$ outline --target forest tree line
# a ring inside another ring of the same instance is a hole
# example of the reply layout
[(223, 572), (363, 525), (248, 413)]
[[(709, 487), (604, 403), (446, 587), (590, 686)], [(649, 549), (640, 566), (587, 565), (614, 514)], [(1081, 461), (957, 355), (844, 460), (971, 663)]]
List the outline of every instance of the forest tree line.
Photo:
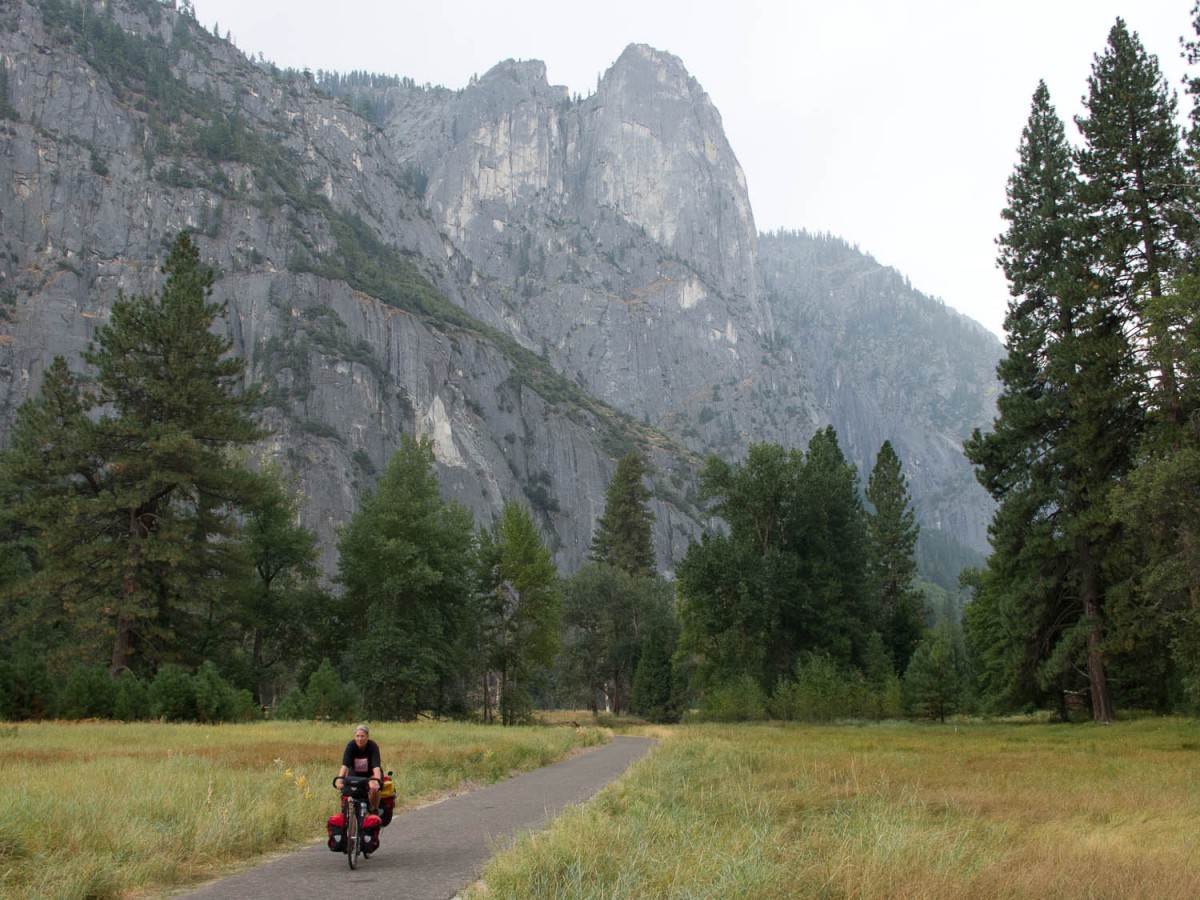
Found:
[[(475, 716), (508, 723), (526, 720), (536, 706), (561, 703), (673, 721), (691, 710), (711, 718), (881, 716), (1058, 709), (1083, 695), (1094, 719), (1111, 722), (1118, 709), (1195, 710), (1200, 704), (1200, 328), (1200, 178), (1200, 78), (1184, 85), (1194, 107), (1181, 128), (1177, 97), (1136, 34), (1118, 19), (1093, 63), (1073, 145), (1043, 83), (1037, 86), (1008, 190), (998, 254), (1011, 291), (996, 422), (967, 440), (964, 451), (997, 504), (987, 563), (964, 576), (973, 596), (962, 620), (932, 603), (913, 566), (917, 536), (900, 461), (885, 442), (864, 488), (827, 428), (803, 450), (754, 444), (740, 462), (710, 458), (699, 476), (714, 526), (679, 561), (672, 583), (656, 574), (642, 458), (620, 459), (587, 565), (562, 578), (526, 507), (507, 501), (492, 528), (479, 530), (466, 509), (440, 499), (430, 444), (408, 436), (340, 536), (334, 583), (321, 582), (313, 533), (301, 525), (300, 499), (282, 472), (250, 455), (265, 436), (257, 415), (263, 399), (213, 326), (225, 311), (210, 298), (213, 277), (186, 233), (172, 244), (158, 295), (119, 298), (77, 371), (56, 358), (18, 414), (0, 462), (0, 717), (95, 716), (213, 720), (256, 715), (263, 705), (288, 715)], [(238, 122), (220, 120), (204, 133), (235, 139)]]
[[(0, 654), (0, 715), (9, 718), (53, 716), (218, 720), (258, 715), (263, 705), (292, 716), (475, 716), (505, 723), (527, 721), (536, 705), (577, 705), (671, 722), (698, 703), (720, 716), (755, 716), (805, 666), (825, 667), (840, 687), (857, 683), (862, 709), (900, 714), (899, 679), (924, 640), (924, 601), (914, 584), (915, 525), (899, 460), (885, 443), (864, 496), (831, 428), (817, 434), (807, 452), (756, 445), (742, 464), (709, 460), (701, 481), (724, 525), (688, 550), (677, 585), (658, 576), (644, 460), (634, 451), (618, 461), (586, 565), (562, 578), (527, 508), (508, 500), (491, 529), (477, 529), (470, 511), (440, 496), (431, 444), (407, 436), (340, 535), (334, 585), (321, 584), (314, 534), (300, 523), (299, 499), (280, 470), (252, 459), (250, 449), (267, 435), (256, 420), (263, 396), (245, 385), (244, 364), (214, 327), (226, 308), (210, 299), (214, 277), (186, 232), (172, 244), (158, 294), (118, 298), (76, 373), (59, 357), (16, 417), (9, 446), (0, 456), (0, 532), (4, 545), (0, 584), (5, 639)], [(794, 692), (774, 710), (802, 714)]]

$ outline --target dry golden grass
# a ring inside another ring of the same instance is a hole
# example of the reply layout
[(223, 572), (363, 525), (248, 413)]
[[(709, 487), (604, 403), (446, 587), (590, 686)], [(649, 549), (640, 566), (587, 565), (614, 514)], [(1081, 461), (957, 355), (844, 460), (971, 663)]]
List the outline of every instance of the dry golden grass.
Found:
[[(352, 730), (344, 724), (265, 723), (211, 726), (98, 723), (44, 723), (0, 726), (0, 897), (113, 898), (195, 882), (252, 861), (263, 854), (309, 842), (325, 834), (324, 823), (338, 803), (331, 783)], [(399, 806), (408, 806), (546, 764), (607, 737), (600, 730), (505, 728), (452, 724), (381, 724), (371, 728), (382, 749), (385, 768), (395, 771)]]
[(695, 726), (676, 729), (644, 764), (583, 808), (571, 811), (552, 827), (494, 861), (483, 877), (487, 897), (622, 897), (1189, 898), (1200, 896), (1200, 860), (1194, 851), (1200, 811), (1197, 768), (1200, 758), (1200, 723), (1190, 720), (1148, 720), (1105, 726), (994, 725), (762, 726)]

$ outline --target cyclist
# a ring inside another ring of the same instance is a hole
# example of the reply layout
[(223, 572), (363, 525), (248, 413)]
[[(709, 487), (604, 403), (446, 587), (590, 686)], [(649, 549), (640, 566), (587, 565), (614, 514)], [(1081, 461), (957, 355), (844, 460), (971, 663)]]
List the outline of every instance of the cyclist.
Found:
[(340, 790), (347, 775), (370, 778), (368, 785), (368, 806), (371, 813), (378, 813), (381, 786), (383, 781), (379, 746), (369, 738), (369, 727), (365, 724), (359, 724), (355, 729), (354, 736), (344, 750), (341, 768), (334, 784)]

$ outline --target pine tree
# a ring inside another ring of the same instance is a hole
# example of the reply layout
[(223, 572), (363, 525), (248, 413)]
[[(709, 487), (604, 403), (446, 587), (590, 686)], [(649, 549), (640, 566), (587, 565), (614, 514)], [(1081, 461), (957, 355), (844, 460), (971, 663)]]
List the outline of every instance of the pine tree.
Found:
[(621, 580), (631, 580), (627, 574), (605, 563), (587, 562), (563, 582), (563, 650), (560, 661), (560, 689), (583, 703), (594, 715), (601, 711), (601, 700), (606, 694), (606, 684), (611, 667), (608, 657), (608, 639), (613, 632), (625, 624), (623, 617), (609, 623), (608, 609), (617, 604), (605, 602), (622, 590)]
[(472, 666), (469, 656), (474, 539), (473, 521), (469, 509), (441, 500), (431, 441), (404, 436), (373, 492), (367, 493), (339, 538), (339, 582), (343, 589), (340, 618), (342, 650), (352, 650), (355, 681), (366, 693), (369, 710), (378, 715), (410, 720), (427, 709), (439, 714), (462, 708), (462, 685)]
[(1110, 722), (1114, 711), (1107, 673), (1114, 659), (1123, 665), (1123, 692), (1142, 703), (1165, 678), (1149, 662), (1166, 657), (1166, 597), (1147, 595), (1135, 553), (1156, 554), (1129, 541), (1139, 511), (1149, 511), (1135, 491), (1152, 497), (1162, 472), (1139, 479), (1133, 464), (1161, 466), (1154, 447), (1178, 448), (1189, 407), (1188, 362), (1180, 339), (1190, 325), (1191, 311), (1170, 298), (1196, 236), (1196, 183), (1181, 149), (1174, 102), (1156, 63), (1118, 18), (1104, 52), (1095, 57), (1084, 114), (1076, 119), (1085, 143), (1072, 157), (1043, 85), (1039, 86), (1017, 169), (1009, 183), (1008, 230), (1000, 239), (1001, 258), (1014, 297), (1006, 324), (1008, 355), (998, 370), (1004, 386), (995, 431), (967, 442), (968, 457), (979, 467), (980, 479), (1001, 505), (992, 528), (993, 553), (968, 622), (973, 644), (993, 668), (984, 678), (1008, 681), (1007, 694), (1065, 688), (1081, 662), (1086, 666), (1095, 719)]
[[(1159, 505), (1154, 512), (1148, 502), (1165, 476), (1175, 482), (1176, 499), (1186, 498), (1192, 478), (1185, 450), (1193, 442), (1191, 421), (1196, 389), (1188, 381), (1196, 366), (1189, 358), (1186, 336), (1198, 310), (1194, 294), (1180, 278), (1193, 264), (1191, 248), (1197, 241), (1200, 208), (1195, 171), (1185, 152), (1175, 99), (1156, 62), (1118, 18), (1103, 54), (1097, 56), (1085, 101), (1086, 115), (1076, 118), (1087, 143), (1079, 154), (1082, 211), (1095, 273), (1111, 294), (1115, 319), (1126, 334), (1132, 334), (1137, 369), (1124, 381), (1146, 415), (1130, 422), (1130, 473), (1122, 472), (1110, 516), (1124, 517), (1120, 524), (1141, 545), (1129, 549), (1143, 558), (1128, 561), (1137, 589), (1116, 591), (1108, 604), (1109, 654), (1131, 671), (1124, 689), (1138, 705), (1167, 704), (1169, 646), (1181, 644), (1172, 634), (1181, 598), (1162, 577), (1173, 554), (1194, 555), (1193, 519), (1178, 503)], [(1155, 532), (1167, 539), (1160, 542), (1146, 539)], [(1162, 525), (1173, 518), (1173, 527), (1163, 534)]]
[(977, 626), (971, 638), (1014, 642), (1010, 649), (989, 648), (984, 655), (1003, 664), (1002, 677), (1027, 679), (1041, 689), (1060, 688), (1084, 655), (1097, 719), (1111, 721), (1112, 708), (1102, 650), (1105, 593), (1114, 569), (1107, 565), (1117, 539), (1105, 499), (1118, 476), (1127, 470), (1138, 427), (1137, 403), (1131, 386), (1132, 356), (1117, 304), (1092, 270), (1089, 244), (1080, 237), (1079, 186), (1062, 127), (1043, 83), (1039, 85), (1023, 137), (1018, 166), (1008, 184), (1008, 205), (1003, 214), (1010, 226), (1000, 240), (1000, 256), (1013, 296), (1005, 323), (1008, 354), (997, 369), (1003, 386), (993, 431), (985, 435), (977, 430), (964, 449), (977, 468), (980, 480), (1001, 505), (991, 529), (993, 551), (972, 621), (993, 623), (984, 635)]
[(916, 567), (915, 554), (919, 531), (909, 500), (907, 481), (901, 472), (901, 463), (890, 443), (885, 441), (877, 455), (875, 464), (869, 477), (866, 498), (873, 510), (866, 516), (871, 539), (873, 575), (881, 597), (881, 625), (884, 644), (898, 673), (903, 673), (924, 631), (925, 615), (923, 596), (915, 586)]
[(636, 450), (619, 459), (616, 471), (607, 491), (605, 509), (597, 523), (592, 543), (591, 557), (594, 561), (607, 562), (636, 577), (652, 577), (656, 571), (652, 529), (654, 518), (648, 507), (652, 494), (642, 483), (646, 473), (645, 461)]
[(233, 509), (219, 499), (230, 496), (248, 500), (257, 486), (247, 471), (226, 459), (224, 448), (248, 444), (264, 436), (250, 417), (259, 401), (257, 392), (243, 390), (244, 361), (228, 354), (233, 341), (212, 331), (213, 323), (225, 313), (225, 304), (210, 301), (214, 274), (200, 263), (199, 253), (187, 232), (175, 239), (162, 271), (168, 277), (159, 297), (118, 298), (109, 321), (83, 359), (96, 369), (96, 405), (116, 409), (117, 415), (100, 419), (98, 430), (108, 463), (108, 488), (114, 499), (109, 512), (127, 522), (128, 551), (120, 564), (120, 586), (112, 667), (115, 672), (128, 665), (135, 648), (137, 630), (146, 627), (145, 613), (163, 620), (163, 596), (173, 605), (192, 599), (211, 571), (200, 552), (190, 556), (195, 565), (178, 566), (179, 543), (191, 540), (193, 548), (202, 552), (233, 532)]
[(652, 581), (641, 580), (639, 585), (642, 602), (642, 642), (631, 688), (630, 710), (655, 722), (678, 722), (682, 709), (681, 686), (673, 660), (678, 643), (679, 629), (672, 610), (674, 588), (672, 584), (656, 579)]
[[(1138, 310), (1146, 370), (1143, 387), (1148, 420), (1136, 467), (1117, 489), (1113, 507), (1140, 554), (1133, 586), (1117, 609), (1118, 647), (1142, 651), (1130, 662), (1144, 672), (1143, 685), (1157, 674), (1159, 685), (1171, 685), (1170, 673), (1158, 670), (1170, 665), (1179, 676), (1193, 707), (1200, 702), (1200, 547), (1196, 524), (1200, 511), (1194, 499), (1200, 491), (1200, 435), (1196, 429), (1200, 403), (1200, 287), (1195, 274), (1194, 227), (1200, 216), (1196, 198), (1195, 167), (1200, 154), (1200, 103), (1194, 103), (1185, 144), (1181, 147), (1173, 120), (1175, 105), (1152, 60), (1138, 55), (1134, 47), (1131, 66), (1124, 100), (1141, 122), (1153, 122), (1156, 137), (1124, 152), (1140, 164), (1133, 186), (1117, 181), (1124, 193), (1109, 199), (1115, 210), (1130, 221), (1129, 234), (1145, 236), (1129, 250), (1134, 273), (1140, 275), (1144, 290), (1130, 298)], [(1169, 703), (1163, 686), (1156, 693), (1143, 689), (1143, 705)], [(1200, 97), (1200, 79), (1191, 78), (1187, 87), (1194, 101)], [(1148, 259), (1164, 260), (1156, 286)], [(1200, 60), (1200, 45), (1188, 43), (1189, 62)], [(1192, 10), (1194, 28), (1200, 33), (1200, 6)]]
[(218, 584), (224, 576), (243, 577), (246, 565), (231, 542), (239, 509), (254, 498), (258, 482), (226, 452), (264, 436), (252, 419), (259, 396), (242, 385), (244, 362), (228, 354), (232, 343), (211, 329), (226, 307), (210, 301), (213, 278), (186, 232), (175, 240), (162, 270), (167, 279), (159, 296), (120, 297), (84, 360), (95, 369), (94, 387), (81, 389), (62, 360), (55, 361), (38, 395), (21, 410), (5, 462), (9, 483), (21, 484), (20, 517), (38, 532), (39, 583), (62, 602), (62, 613), (85, 643), (88, 635), (108, 642), (113, 675), (136, 664), (151, 668), (171, 654), (186, 658), (203, 652), (208, 632), (201, 626), (225, 600)]
[(841, 451), (836, 431), (830, 426), (816, 433), (807, 445), (795, 507), (789, 511), (786, 541), (793, 564), (772, 572), (769, 591), (782, 599), (775, 658), (778, 678), (792, 673), (798, 653), (806, 649), (822, 649), (840, 665), (862, 667), (867, 659), (871, 633), (880, 629), (880, 600), (871, 589), (869, 565), (870, 545), (858, 474)]
[(1196, 178), (1184, 155), (1175, 96), (1160, 71), (1156, 57), (1149, 55), (1120, 18), (1110, 32), (1105, 52), (1096, 56), (1085, 102), (1086, 114), (1075, 118), (1086, 145), (1078, 152), (1082, 232), (1087, 236), (1094, 275), (1103, 277), (1106, 290), (1131, 328), (1144, 334), (1146, 385), (1156, 384), (1156, 398), (1163, 420), (1177, 426), (1182, 420), (1174, 362), (1169, 352), (1168, 324), (1145, 314), (1148, 302), (1162, 297), (1198, 235)]
[(911, 710), (918, 715), (945, 722), (946, 716), (958, 711), (963, 689), (963, 664), (962, 652), (956, 641), (949, 621), (942, 619), (916, 651), (904, 680), (904, 687)]
[(1087, 114), (1075, 118), (1086, 145), (1078, 152), (1078, 166), (1082, 181), (1079, 194), (1085, 217), (1081, 220), (1092, 243), (1096, 271), (1106, 274), (1114, 291), (1133, 315), (1139, 314), (1146, 298), (1161, 296), (1171, 273), (1175, 270), (1197, 232), (1195, 217), (1196, 183), (1183, 153), (1181, 128), (1177, 123), (1177, 102), (1159, 68), (1157, 58), (1149, 54), (1120, 18), (1110, 32), (1105, 52), (1096, 56), (1084, 103)]
[[(1141, 652), (1130, 662), (1142, 675), (1144, 705), (1163, 704), (1177, 674), (1194, 709), (1200, 702), (1200, 538), (1197, 533), (1200, 456), (1200, 284), (1196, 277), (1195, 228), (1200, 219), (1196, 195), (1196, 166), (1200, 158), (1200, 76), (1187, 79), (1187, 91), (1192, 96), (1191, 127), (1181, 148), (1174, 125), (1175, 100), (1157, 73), (1157, 62), (1139, 53), (1135, 44), (1128, 54), (1126, 97), (1116, 96), (1136, 114), (1138, 123), (1154, 122), (1156, 137), (1125, 151), (1125, 157), (1141, 162), (1134, 184), (1107, 176), (1125, 192), (1111, 197), (1111, 206), (1133, 223), (1150, 222), (1151, 228), (1127, 228), (1134, 239), (1128, 256), (1145, 289), (1130, 296), (1140, 315), (1139, 334), (1146, 371), (1142, 379), (1148, 423), (1134, 469), (1115, 492), (1114, 509), (1139, 554), (1133, 586), (1116, 611), (1119, 630), (1115, 645)], [(1159, 266), (1161, 293), (1154, 291), (1147, 247), (1168, 264)], [(1185, 44), (1189, 63), (1200, 61), (1200, 42)], [(1200, 35), (1200, 5), (1192, 8), (1193, 30)]]

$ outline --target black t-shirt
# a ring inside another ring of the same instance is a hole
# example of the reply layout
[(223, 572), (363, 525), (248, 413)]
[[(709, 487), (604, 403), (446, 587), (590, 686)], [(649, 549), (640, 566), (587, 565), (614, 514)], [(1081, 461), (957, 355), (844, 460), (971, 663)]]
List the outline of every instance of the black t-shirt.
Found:
[(347, 745), (343, 755), (342, 765), (346, 766), (350, 775), (364, 777), (372, 777), (376, 767), (382, 770), (379, 746), (373, 740), (369, 739), (361, 750), (355, 741), (351, 740)]

